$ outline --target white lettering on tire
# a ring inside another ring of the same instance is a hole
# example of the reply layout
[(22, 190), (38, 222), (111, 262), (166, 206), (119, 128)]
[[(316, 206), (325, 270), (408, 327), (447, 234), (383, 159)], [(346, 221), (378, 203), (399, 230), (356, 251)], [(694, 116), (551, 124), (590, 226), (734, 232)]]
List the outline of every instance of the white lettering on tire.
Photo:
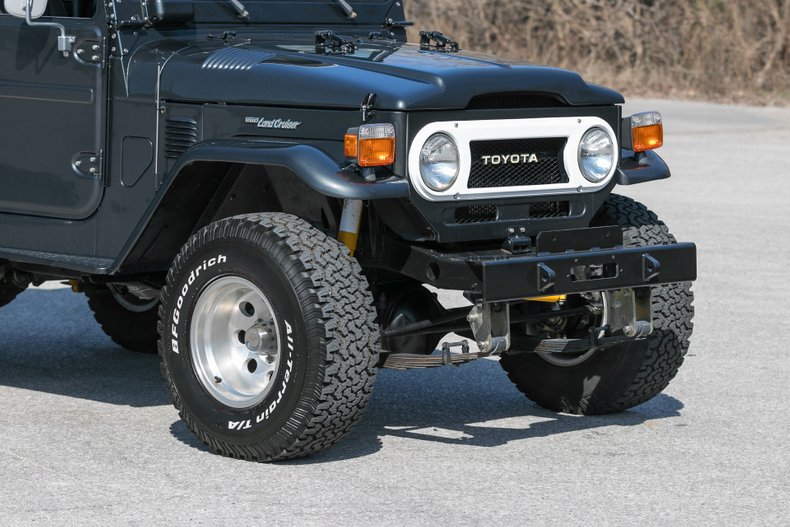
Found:
[[(272, 401), (268, 407), (255, 417), (254, 422), (256, 425), (268, 419), (274, 412), (281, 401), (286, 391), (292, 373), (293, 363), (292, 355), (294, 350), (294, 343), (292, 335), (293, 329), (288, 321), (284, 320), (287, 336), (287, 345), (289, 352), (289, 356), (286, 362), (286, 369), (284, 373), (282, 386), (278, 392), (276, 399)], [(245, 430), (251, 428), (253, 419), (237, 421), (228, 421), (228, 430)]]
[(171, 327), (171, 348), (174, 353), (179, 354), (178, 337), (178, 327), (185, 297), (188, 293), (191, 286), (199, 276), (201, 271), (205, 271), (215, 265), (227, 262), (227, 257), (223, 255), (218, 255), (202, 262), (202, 264), (198, 266), (191, 271), (187, 281), (182, 288), (171, 317), (172, 322)]

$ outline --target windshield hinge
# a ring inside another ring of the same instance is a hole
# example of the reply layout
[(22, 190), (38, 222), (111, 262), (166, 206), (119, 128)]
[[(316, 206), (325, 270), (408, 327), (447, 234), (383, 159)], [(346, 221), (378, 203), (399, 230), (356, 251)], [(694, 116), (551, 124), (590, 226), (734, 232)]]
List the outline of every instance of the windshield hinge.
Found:
[(422, 50), (432, 50), (450, 52), (455, 52), (459, 51), (460, 47), (458, 43), (440, 32), (436, 31), (424, 31), (420, 33), (420, 46)]
[(329, 30), (315, 32), (315, 43), (316, 53), (321, 54), (353, 54), (356, 50), (356, 44), (350, 40), (348, 40)]
[(224, 31), (219, 34), (209, 34), (207, 38), (210, 40), (222, 40), (224, 44), (228, 44), (230, 40), (234, 40), (238, 33), (231, 31)]

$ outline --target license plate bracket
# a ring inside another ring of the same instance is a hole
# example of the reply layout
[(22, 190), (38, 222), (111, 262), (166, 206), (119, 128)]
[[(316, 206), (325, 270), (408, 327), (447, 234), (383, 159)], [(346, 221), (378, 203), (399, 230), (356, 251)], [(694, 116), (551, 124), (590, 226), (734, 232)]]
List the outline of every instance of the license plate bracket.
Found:
[(603, 226), (590, 228), (547, 231), (542, 232), (537, 236), (536, 243), (537, 253), (562, 253), (571, 251), (586, 251), (599, 248), (604, 249), (619, 247), (623, 245), (622, 229), (618, 226)]

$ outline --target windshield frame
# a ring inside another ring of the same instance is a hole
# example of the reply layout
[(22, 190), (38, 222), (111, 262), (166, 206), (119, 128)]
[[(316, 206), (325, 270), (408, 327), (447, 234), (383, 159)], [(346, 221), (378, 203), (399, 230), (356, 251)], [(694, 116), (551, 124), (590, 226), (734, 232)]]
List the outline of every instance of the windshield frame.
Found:
[(168, 24), (165, 20), (150, 19), (144, 0), (122, 1), (112, 0), (110, 22), (118, 27), (150, 25), (161, 27), (172, 25), (183, 27), (205, 24), (242, 25), (259, 25), (318, 26), (369, 27), (373, 25), (382, 26), (388, 18), (403, 20), (402, 0), (352, 0), (352, 4), (357, 16), (353, 19), (348, 18), (342, 7), (334, 0), (241, 0), (249, 15), (241, 19), (239, 14), (227, 0), (160, 0), (159, 5), (165, 13), (169, 10), (182, 12), (186, 9), (194, 12), (194, 16), (189, 23)]

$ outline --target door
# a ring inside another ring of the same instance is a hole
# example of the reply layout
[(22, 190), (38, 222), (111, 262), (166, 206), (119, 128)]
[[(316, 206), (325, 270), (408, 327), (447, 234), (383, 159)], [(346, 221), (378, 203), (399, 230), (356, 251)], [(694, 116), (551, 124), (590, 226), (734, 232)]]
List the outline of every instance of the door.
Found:
[[(25, 21), (0, 12), (0, 213), (5, 212), (74, 220), (88, 218), (98, 207), (103, 193), (102, 170), (106, 101), (104, 55), (104, 32), (97, 20), (90, 18), (42, 16), (38, 21), (57, 22), (65, 26), (67, 34), (76, 36), (74, 51), (66, 58), (57, 49), (58, 28), (50, 27), (30, 27)], [(53, 3), (61, 4), (61, 0), (50, 0), (49, 12), (54, 12)]]

